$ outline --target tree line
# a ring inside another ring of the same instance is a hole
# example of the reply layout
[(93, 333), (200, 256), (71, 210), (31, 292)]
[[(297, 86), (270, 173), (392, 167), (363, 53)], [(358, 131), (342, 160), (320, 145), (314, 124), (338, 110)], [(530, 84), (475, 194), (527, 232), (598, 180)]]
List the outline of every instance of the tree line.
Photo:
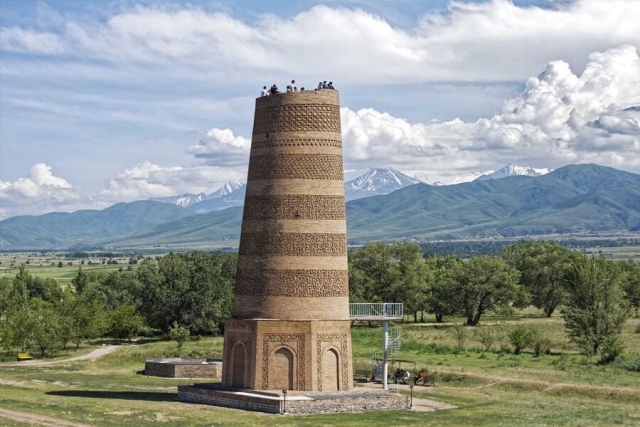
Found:
[(128, 339), (144, 331), (170, 335), (170, 331), (188, 329), (189, 334), (213, 335), (221, 332), (224, 322), (230, 315), (237, 256), (232, 253), (209, 253), (197, 251), (190, 253), (171, 253), (158, 260), (147, 258), (140, 262), (136, 271), (86, 272), (80, 267), (70, 286), (63, 289), (54, 279), (44, 279), (30, 274), (25, 265), (21, 265), (14, 279), (0, 278), (0, 344), (8, 351), (37, 349), (43, 356), (58, 348), (66, 348), (70, 345), (79, 346), (83, 340), (101, 337)]
[(521, 241), (503, 248), (500, 257), (484, 255), (464, 260), (456, 255), (441, 257), (424, 257), (419, 246), (411, 243), (370, 243), (349, 253), (349, 282), (351, 302), (404, 302), (405, 311), (416, 322), (423, 320), (426, 313), (435, 314), (436, 322), (442, 322), (445, 316), (463, 316), (466, 326), (476, 326), (487, 312), (501, 312), (532, 305), (540, 309), (549, 317), (560, 307), (569, 338), (588, 354), (597, 354), (603, 343), (615, 347), (622, 327), (633, 310), (637, 316), (640, 305), (640, 264), (632, 262), (613, 262), (600, 257), (590, 257), (552, 242), (536, 241)]
[[(597, 257), (588, 257), (552, 242), (522, 241), (503, 248), (500, 257), (481, 255), (465, 260), (456, 255), (425, 257), (419, 245), (408, 243), (370, 243), (349, 253), (349, 286), (351, 302), (401, 302), (414, 322), (423, 321), (426, 314), (433, 314), (439, 323), (447, 316), (462, 316), (467, 326), (477, 326), (485, 314), (505, 312), (533, 305), (550, 317), (560, 308), (570, 338), (588, 354), (597, 354), (603, 343), (613, 346), (623, 324), (634, 309), (637, 317), (640, 304), (640, 264), (629, 262), (616, 263)], [(183, 335), (208, 335), (221, 333), (231, 311), (237, 259), (237, 253), (195, 251), (191, 253), (171, 253), (157, 259), (148, 257), (138, 262), (137, 269), (108, 272), (84, 271), (81, 265), (70, 286), (63, 288), (54, 280), (33, 276), (23, 264), (14, 278), (0, 278), (0, 343), (7, 351), (37, 349), (43, 356), (55, 349), (79, 344), (84, 340), (103, 336), (124, 339), (140, 334)]]

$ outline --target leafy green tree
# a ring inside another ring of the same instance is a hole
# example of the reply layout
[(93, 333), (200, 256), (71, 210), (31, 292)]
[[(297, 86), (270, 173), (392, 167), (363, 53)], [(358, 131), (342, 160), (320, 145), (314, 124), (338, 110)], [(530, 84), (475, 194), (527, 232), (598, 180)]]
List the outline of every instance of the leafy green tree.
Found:
[(630, 304), (625, 299), (625, 294), (622, 288), (623, 276), (619, 268), (612, 262), (608, 261), (601, 257), (580, 257), (565, 274), (564, 283), (569, 292), (569, 296), (563, 311), (563, 316), (569, 337), (574, 342), (588, 355), (597, 355), (601, 344), (609, 337), (619, 335), (623, 326), (627, 319), (630, 312)]
[(78, 268), (77, 275), (72, 279), (72, 283), (74, 287), (75, 292), (80, 295), (84, 293), (88, 286), (88, 280), (87, 276), (83, 270), (81, 264)]
[(167, 333), (174, 322), (188, 326), (193, 333), (209, 334), (220, 331), (223, 322), (230, 314), (232, 297), (233, 283), (221, 270), (220, 257), (214, 257), (199, 250), (190, 254), (167, 254), (157, 264), (149, 258), (141, 262), (138, 269), (138, 279), (141, 284), (142, 311), (149, 325)]
[(519, 325), (510, 331), (509, 331), (507, 335), (510, 341), (514, 348), (514, 354), (518, 355), (522, 350), (530, 345), (532, 341), (532, 330), (529, 328), (522, 325)]
[(349, 285), (355, 294), (361, 295), (365, 302), (392, 302), (393, 290), (399, 278), (399, 271), (395, 266), (394, 253), (390, 246), (384, 242), (370, 242), (363, 248), (352, 251), (350, 255), (350, 268), (358, 270), (363, 273), (350, 275), (359, 281)]
[(89, 297), (91, 295), (80, 295), (66, 291), (64, 299), (57, 306), (60, 322), (60, 341), (65, 349), (69, 342), (74, 343), (78, 348), (84, 339), (96, 338), (104, 334), (108, 327), (108, 323), (107, 314), (104, 305), (98, 299)]
[(562, 284), (564, 274), (578, 254), (559, 245), (555, 242), (529, 241), (523, 241), (503, 248), (503, 258), (512, 266), (520, 271), (520, 283), (528, 290), (531, 295), (533, 305), (543, 310), (546, 316), (550, 317), (559, 305), (563, 303), (566, 292)]
[(635, 311), (635, 317), (638, 317), (638, 312), (640, 308), (640, 264), (631, 261), (620, 263), (620, 267), (624, 270), (623, 287), (627, 299)]
[(466, 326), (474, 326), (478, 324), (482, 315), (488, 311), (504, 305), (513, 304), (520, 306), (526, 305), (528, 298), (526, 291), (518, 284), (519, 272), (514, 268), (508, 265), (501, 259), (488, 256), (482, 256), (473, 258), (464, 264), (462, 274), (458, 276), (455, 290), (460, 302), (460, 310), (467, 319)]
[(47, 351), (51, 350), (58, 342), (60, 329), (59, 315), (52, 304), (39, 298), (36, 298), (31, 301), (32, 319), (33, 328), (32, 333), (32, 337), (33, 341), (41, 351), (41, 355), (44, 357)]
[(441, 323), (445, 315), (455, 315), (459, 310), (459, 298), (458, 289), (459, 279), (462, 277), (464, 269), (464, 261), (454, 255), (443, 258), (437, 258), (431, 257), (426, 260), (432, 279), (427, 301), (427, 309), (435, 314), (436, 322)]
[(137, 335), (139, 330), (144, 326), (144, 320), (143, 316), (139, 314), (134, 306), (130, 305), (121, 305), (112, 310), (109, 314), (109, 334), (117, 339), (125, 338), (131, 341), (132, 337)]
[(19, 310), (28, 307), (29, 298), (28, 285), (32, 278), (30, 274), (26, 269), (25, 264), (20, 264), (18, 272), (13, 281), (13, 288), (8, 297), (11, 310)]
[(189, 339), (190, 335), (189, 328), (180, 325), (175, 321), (169, 329), (169, 336), (171, 340), (176, 341), (178, 345), (178, 349), (181, 350), (185, 342)]
[(428, 268), (423, 258), (419, 245), (411, 243), (405, 242), (403, 243), (396, 243), (391, 246), (396, 261), (395, 268), (398, 272), (397, 277), (392, 289), (392, 302), (403, 302), (405, 313), (412, 313), (415, 322), (418, 322), (418, 313), (423, 313), (426, 308), (429, 295), (430, 270)]

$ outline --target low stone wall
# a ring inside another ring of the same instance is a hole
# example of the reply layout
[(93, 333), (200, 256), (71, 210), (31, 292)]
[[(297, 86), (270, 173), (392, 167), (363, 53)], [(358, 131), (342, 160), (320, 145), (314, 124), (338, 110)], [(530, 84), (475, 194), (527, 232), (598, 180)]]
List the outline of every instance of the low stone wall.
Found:
[(145, 362), (145, 375), (152, 376), (156, 376), (170, 378), (205, 378), (220, 379), (222, 371), (222, 362), (218, 359), (188, 359), (174, 358), (172, 359), (147, 359)]
[[(347, 392), (339, 394), (328, 394), (316, 393), (307, 396), (297, 395), (287, 397), (286, 402), (286, 412), (290, 414), (313, 414), (347, 412), (356, 412), (376, 410), (389, 410), (406, 409), (408, 405), (408, 396), (382, 393), (367, 393)], [(249, 390), (245, 391), (238, 391), (226, 390), (221, 386), (210, 384), (178, 387), (178, 400), (188, 402), (270, 413), (281, 413), (285, 406), (285, 402), (281, 396), (255, 393)]]

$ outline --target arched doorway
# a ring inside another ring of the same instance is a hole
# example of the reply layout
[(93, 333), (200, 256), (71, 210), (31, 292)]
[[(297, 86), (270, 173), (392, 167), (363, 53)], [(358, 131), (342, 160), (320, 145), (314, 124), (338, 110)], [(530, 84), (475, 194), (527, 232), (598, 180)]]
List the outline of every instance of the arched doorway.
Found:
[(340, 389), (339, 378), (339, 355), (335, 350), (330, 348), (325, 351), (323, 355), (322, 378), (322, 391), (336, 391)]
[(239, 344), (234, 347), (233, 353), (232, 366), (232, 387), (245, 388), (245, 379), (246, 377), (245, 372), (246, 366), (245, 362), (246, 358), (246, 352), (244, 346), (241, 344)]
[(273, 381), (273, 389), (280, 390), (294, 390), (294, 380), (293, 375), (294, 371), (293, 362), (293, 355), (291, 351), (286, 348), (281, 348), (275, 352), (274, 360)]

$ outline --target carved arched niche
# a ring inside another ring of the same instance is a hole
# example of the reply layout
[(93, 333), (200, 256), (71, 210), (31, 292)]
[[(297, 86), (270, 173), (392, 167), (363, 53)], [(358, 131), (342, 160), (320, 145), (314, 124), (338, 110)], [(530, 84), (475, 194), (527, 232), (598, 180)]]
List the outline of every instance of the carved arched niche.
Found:
[(337, 349), (330, 347), (323, 352), (322, 363), (322, 376), (320, 380), (322, 383), (321, 390), (327, 392), (340, 390), (340, 356)]
[(232, 387), (242, 388), (246, 388), (247, 368), (248, 368), (247, 355), (246, 349), (243, 343), (237, 343), (233, 348), (231, 363), (232, 363), (231, 372), (232, 377), (231, 379)]
[(295, 382), (295, 356), (293, 351), (289, 348), (284, 346), (279, 348), (274, 352), (272, 360), (273, 367), (272, 374), (269, 379), (270, 385), (269, 389), (282, 390), (294, 390), (296, 385)]

